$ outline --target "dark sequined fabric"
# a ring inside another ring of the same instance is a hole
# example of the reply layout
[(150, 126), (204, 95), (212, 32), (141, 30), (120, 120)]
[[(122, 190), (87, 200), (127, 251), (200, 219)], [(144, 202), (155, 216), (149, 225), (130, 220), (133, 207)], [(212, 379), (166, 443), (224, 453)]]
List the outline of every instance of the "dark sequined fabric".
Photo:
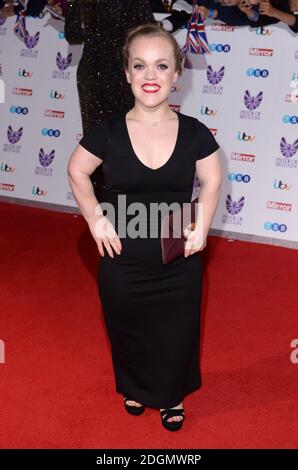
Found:
[(91, 128), (93, 124), (104, 119), (107, 115), (125, 112), (133, 107), (134, 102), (130, 87), (127, 83), (123, 69), (122, 52), (122, 47), (127, 30), (141, 24), (154, 21), (152, 14), (149, 0), (74, 0), (68, 3), (65, 26), (65, 38), (71, 44), (78, 44), (83, 43), (83, 54), (77, 69), (77, 82), (81, 111), (84, 134)]
[[(123, 68), (122, 47), (127, 30), (144, 23), (154, 22), (149, 0), (74, 0), (69, 2), (65, 19), (65, 38), (71, 44), (83, 44), (83, 53), (77, 69), (77, 83), (84, 136), (95, 123), (104, 119), (107, 115), (126, 112), (134, 106), (134, 100), (130, 87), (127, 83)], [(100, 200), (100, 188), (104, 185), (102, 165), (90, 176), (93, 184), (96, 197)]]

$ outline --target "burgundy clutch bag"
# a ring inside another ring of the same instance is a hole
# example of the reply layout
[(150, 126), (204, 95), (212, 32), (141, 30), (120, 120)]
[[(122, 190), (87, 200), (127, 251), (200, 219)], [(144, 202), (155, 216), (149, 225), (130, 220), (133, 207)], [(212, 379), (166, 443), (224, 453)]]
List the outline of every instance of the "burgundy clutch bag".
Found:
[(190, 230), (194, 230), (197, 214), (196, 207), (196, 203), (198, 203), (198, 198), (195, 198), (188, 206), (186, 210), (182, 208), (170, 214), (163, 218), (161, 226), (161, 247), (163, 263), (166, 265), (180, 256), (184, 256), (185, 243), (186, 239), (184, 233), (186, 228), (189, 226)]

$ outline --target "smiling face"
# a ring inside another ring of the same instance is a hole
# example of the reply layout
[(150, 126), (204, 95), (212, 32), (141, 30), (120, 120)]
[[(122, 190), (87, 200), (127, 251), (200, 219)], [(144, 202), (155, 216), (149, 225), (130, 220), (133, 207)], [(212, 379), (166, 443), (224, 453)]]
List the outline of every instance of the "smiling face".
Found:
[(167, 38), (159, 36), (140, 36), (133, 41), (129, 49), (129, 54), (128, 67), (126, 71), (127, 80), (131, 85), (132, 91), (136, 100), (144, 106), (152, 108), (159, 106), (163, 103), (166, 102), (171, 91), (172, 86), (176, 81), (178, 77), (178, 73), (176, 70), (176, 62), (174, 54), (173, 46)]

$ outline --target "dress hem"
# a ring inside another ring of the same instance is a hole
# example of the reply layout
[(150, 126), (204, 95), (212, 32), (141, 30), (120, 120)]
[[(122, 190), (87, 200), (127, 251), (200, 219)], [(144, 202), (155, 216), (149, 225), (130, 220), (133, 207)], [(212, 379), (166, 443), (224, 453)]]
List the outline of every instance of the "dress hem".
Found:
[(170, 403), (165, 406), (159, 402), (160, 403), (154, 402), (150, 402), (145, 400), (145, 402), (134, 395), (133, 399), (130, 394), (125, 392), (119, 388), (116, 387), (116, 392), (123, 395), (123, 396), (127, 396), (131, 397), (131, 400), (133, 400), (147, 407), (162, 409), (168, 408), (172, 408), (178, 405), (182, 402), (183, 402), (184, 398), (190, 394), (200, 389), (202, 385), (200, 384), (190, 389), (186, 392), (185, 392), (180, 400)]

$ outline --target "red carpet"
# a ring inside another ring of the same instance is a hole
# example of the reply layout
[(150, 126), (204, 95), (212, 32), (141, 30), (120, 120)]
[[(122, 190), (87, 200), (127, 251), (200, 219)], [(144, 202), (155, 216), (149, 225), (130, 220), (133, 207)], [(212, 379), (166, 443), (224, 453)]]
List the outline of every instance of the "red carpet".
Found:
[(109, 346), (97, 292), (96, 279), (98, 253), (81, 216), (1, 203), (0, 207), (1, 225), (1, 304), (0, 337), (5, 343), (6, 361), (0, 365), (0, 416), (0, 448), (297, 448), (297, 381), (298, 365), (290, 361), (290, 342), (298, 336), (297, 295), (298, 251), (211, 237), (205, 254), (206, 266), (203, 313), (202, 389), (188, 396), (184, 402), (187, 418), (181, 432), (170, 433), (162, 428), (158, 411), (150, 408), (140, 417), (128, 416), (122, 405), (122, 397), (115, 392)]

